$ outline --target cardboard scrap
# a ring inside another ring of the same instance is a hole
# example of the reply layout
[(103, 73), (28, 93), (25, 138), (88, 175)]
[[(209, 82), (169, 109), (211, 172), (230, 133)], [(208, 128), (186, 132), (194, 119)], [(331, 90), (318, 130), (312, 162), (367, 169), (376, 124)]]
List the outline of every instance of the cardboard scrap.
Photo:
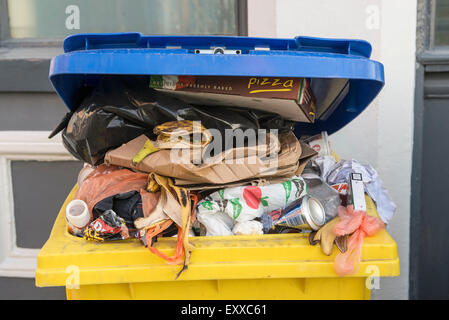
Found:
[(231, 163), (226, 163), (226, 157), (219, 155), (210, 163), (193, 164), (190, 154), (183, 155), (182, 150), (159, 150), (149, 155), (136, 166), (132, 166), (132, 159), (144, 145), (147, 138), (144, 134), (107, 153), (105, 157), (105, 163), (129, 168), (139, 171), (149, 173), (153, 172), (163, 176), (172, 177), (178, 186), (189, 187), (196, 185), (210, 186), (218, 187), (240, 181), (248, 181), (260, 179), (272, 179), (278, 177), (290, 177), (301, 173), (309, 159), (316, 155), (315, 151), (305, 144), (300, 142), (292, 132), (279, 134), (280, 151), (276, 155), (275, 161), (265, 154), (261, 157), (253, 152), (245, 152), (245, 157), (235, 160)]

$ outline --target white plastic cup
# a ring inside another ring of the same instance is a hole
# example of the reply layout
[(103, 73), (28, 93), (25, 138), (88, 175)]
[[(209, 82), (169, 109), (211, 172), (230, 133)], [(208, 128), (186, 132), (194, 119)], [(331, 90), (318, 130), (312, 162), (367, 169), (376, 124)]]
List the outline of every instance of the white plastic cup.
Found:
[(91, 217), (86, 203), (81, 200), (77, 199), (71, 201), (66, 208), (66, 217), (69, 228), (76, 234), (81, 232), (87, 225), (91, 221)]

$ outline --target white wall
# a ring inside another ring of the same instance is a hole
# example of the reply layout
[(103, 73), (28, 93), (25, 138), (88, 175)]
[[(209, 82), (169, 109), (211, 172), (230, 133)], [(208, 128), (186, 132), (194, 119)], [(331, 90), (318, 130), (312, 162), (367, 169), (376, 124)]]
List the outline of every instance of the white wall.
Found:
[(357, 38), (369, 41), (373, 47), (372, 59), (382, 62), (385, 68), (385, 86), (380, 94), (360, 116), (344, 128), (331, 136), (332, 148), (343, 158), (354, 158), (364, 163), (370, 163), (377, 169), (386, 187), (397, 205), (397, 210), (387, 230), (397, 242), (399, 256), (401, 263), (401, 276), (396, 278), (381, 278), (380, 290), (372, 290), (372, 299), (408, 299), (409, 253), (410, 188), (413, 130), (416, 16), (417, 5), (415, 0), (321, 0), (317, 1), (301, 0), (248, 0), (248, 24), (249, 36), (292, 37), (300, 35), (336, 38)]

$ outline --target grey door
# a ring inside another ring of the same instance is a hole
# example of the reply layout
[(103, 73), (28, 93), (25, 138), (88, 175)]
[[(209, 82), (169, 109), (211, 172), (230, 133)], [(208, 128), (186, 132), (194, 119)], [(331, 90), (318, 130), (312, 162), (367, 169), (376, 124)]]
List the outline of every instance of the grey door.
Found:
[(418, 50), (417, 60), (415, 112), (415, 130), (412, 181), (411, 216), (410, 285), (410, 299), (449, 299), (449, 215), (449, 168), (448, 164), (449, 154), (449, 0), (437, 0), (435, 1), (419, 1), (418, 14), (417, 46)]

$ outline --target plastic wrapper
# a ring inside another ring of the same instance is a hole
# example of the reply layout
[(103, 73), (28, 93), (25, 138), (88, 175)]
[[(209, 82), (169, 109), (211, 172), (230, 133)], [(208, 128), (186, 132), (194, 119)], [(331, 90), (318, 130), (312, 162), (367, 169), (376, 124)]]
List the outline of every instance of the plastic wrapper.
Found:
[(250, 221), (274, 210), (285, 207), (295, 200), (300, 198), (306, 194), (306, 183), (301, 177), (295, 176), (283, 182), (262, 186), (242, 186), (222, 189), (209, 195), (199, 202), (197, 207), (198, 213), (207, 213), (211, 214), (221, 211), (226, 213), (237, 222)]
[(130, 235), (129, 231), (124, 220), (117, 215), (113, 210), (107, 210), (101, 215), (96, 219), (89, 224), (84, 231), (84, 237), (86, 240), (101, 241), (99, 242), (114, 240), (120, 240), (127, 239), (131, 237), (136, 237), (137, 233)]
[(335, 166), (337, 162), (333, 156), (324, 156), (320, 157), (316, 157), (313, 161), (310, 162), (309, 170), (310, 169), (314, 171), (321, 176), (321, 178), (327, 182), (327, 176), (328, 176), (331, 169)]
[(236, 235), (256, 235), (263, 234), (263, 226), (261, 222), (255, 220), (251, 220), (251, 221), (240, 222), (236, 223), (233, 229), (233, 234)]
[(319, 157), (326, 156), (331, 156), (331, 150), (327, 132), (323, 131), (321, 133), (306, 139), (305, 140), (318, 154)]
[[(293, 121), (286, 121), (277, 114), (241, 108), (213, 108), (205, 106), (193, 106), (148, 87), (148, 77), (139, 77), (109, 76), (100, 80), (91, 93), (85, 97), (71, 117), (62, 134), (62, 138), (64, 145), (71, 154), (77, 158), (93, 165), (101, 164), (105, 153), (110, 149), (115, 148), (143, 134), (154, 137), (153, 132), (154, 127), (165, 122), (184, 120), (200, 121), (205, 128), (213, 128), (219, 130), (224, 138), (226, 129), (240, 129), (244, 131), (248, 129), (278, 129), (282, 131), (292, 130), (294, 125)], [(67, 123), (68, 115), (62, 121)], [(65, 127), (61, 123), (58, 128)]]
[(198, 212), (197, 217), (198, 221), (205, 227), (206, 231), (205, 236), (226, 236), (233, 235), (232, 229), (235, 223), (234, 220), (225, 213), (221, 211), (218, 211), (214, 213)]
[(333, 188), (339, 193), (341, 201), (341, 205), (344, 206), (346, 206), (348, 201), (348, 183), (339, 183), (337, 184), (333, 184), (332, 187)]
[[(297, 215), (296, 212), (292, 212), (291, 214), (287, 214), (286, 217), (283, 217), (283, 213), (287, 213), (281, 209), (278, 209), (266, 214), (263, 214), (260, 219), (262, 224), (262, 229), (264, 233), (277, 233), (277, 231), (279, 231), (278, 227), (285, 227), (292, 228), (290, 225), (291, 225), (290, 220), (294, 219)], [(287, 223), (288, 225), (279, 225), (278, 222), (281, 224)], [(300, 224), (304, 223), (301, 220), (299, 224)]]
[(209, 213), (203, 212), (198, 214), (197, 217), (198, 221), (202, 224), (205, 229), (205, 233), (202, 235), (209, 236), (220, 236), (243, 235), (252, 235), (263, 234), (263, 227), (261, 222), (255, 220), (240, 222), (235, 222), (231, 217), (222, 211), (218, 211), (214, 213)]
[(354, 211), (351, 205), (347, 207), (339, 207), (339, 212), (340, 222), (334, 226), (333, 231), (337, 236), (351, 235), (348, 240), (348, 245), (347, 250), (343, 253), (338, 253), (333, 264), (337, 274), (342, 275), (354, 274), (359, 270), (362, 253), (363, 239), (367, 236), (373, 236), (386, 226), (379, 218), (373, 216), (369, 216), (363, 211)]
[(396, 206), (386, 189), (382, 186), (382, 182), (376, 170), (370, 165), (362, 165), (356, 160), (343, 160), (337, 163), (334, 161), (334, 165), (330, 166), (331, 161), (327, 158), (326, 171), (322, 172), (322, 178), (332, 185), (342, 183), (347, 183), (349, 179), (349, 174), (354, 172), (361, 173), (363, 177), (364, 187), (365, 192), (371, 197), (376, 204), (377, 210), (381, 219), (384, 223), (388, 223), (395, 211)]

